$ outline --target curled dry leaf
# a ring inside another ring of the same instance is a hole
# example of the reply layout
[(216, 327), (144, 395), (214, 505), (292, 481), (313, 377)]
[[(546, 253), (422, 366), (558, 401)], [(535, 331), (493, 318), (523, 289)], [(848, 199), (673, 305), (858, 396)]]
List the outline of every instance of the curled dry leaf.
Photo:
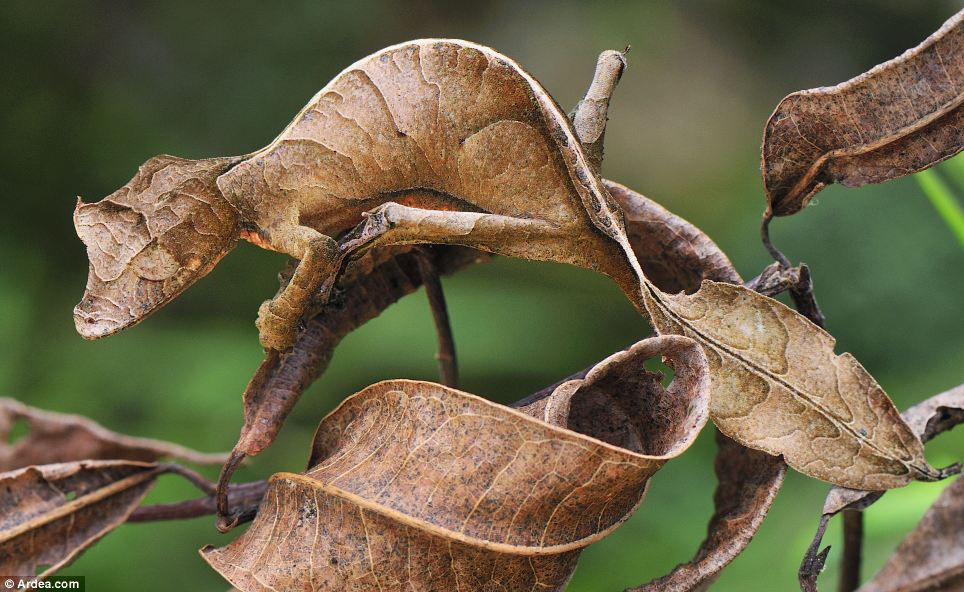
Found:
[[(881, 498), (885, 491), (870, 491), (834, 486), (826, 497), (818, 529), (801, 564), (800, 573), (801, 588), (805, 590), (817, 590), (816, 579), (822, 570), (830, 547), (820, 550), (820, 545), (830, 518), (844, 510), (863, 511)], [(929, 398), (909, 408), (902, 413), (902, 417), (923, 443), (963, 422), (964, 422), (964, 383), (954, 388)], [(948, 473), (959, 471), (959, 465), (948, 468)]]
[[(260, 511), (250, 529), (226, 547), (202, 549), (204, 558), (241, 591), (300, 588), (315, 590), (424, 589), (562, 589), (570, 578), (580, 550), (618, 527), (640, 505), (649, 477), (669, 459), (686, 450), (706, 421), (707, 379), (703, 355), (692, 341), (678, 337), (650, 338), (603, 361), (581, 378), (566, 382), (524, 408), (526, 414), (441, 385), (411, 381), (390, 381), (376, 384), (351, 397), (320, 423), (307, 470), (304, 474), (278, 473), (272, 478)], [(673, 383), (664, 391), (657, 376), (643, 370), (644, 358), (663, 353), (677, 373)]]
[(882, 182), (922, 170), (958, 153), (964, 145), (964, 15), (963, 10), (947, 21), (941, 28), (915, 48), (852, 79), (838, 85), (793, 93), (782, 100), (767, 123), (763, 143), (763, 177), (771, 214), (780, 216), (798, 212), (827, 184), (836, 182), (848, 186)]
[(873, 579), (859, 588), (859, 592), (915, 592), (947, 590), (960, 590), (964, 583), (964, 531), (961, 527), (964, 523), (964, 480), (959, 478), (945, 489), (914, 529), (900, 544), (895, 552)]
[(85, 550), (110, 531), (124, 522), (151, 488), (162, 469), (155, 464), (125, 461), (83, 461), (28, 467), (0, 474), (0, 572), (7, 575), (46, 577), (70, 563)]
[(717, 437), (718, 449), (715, 470), (719, 484), (714, 495), (715, 512), (708, 526), (708, 535), (691, 561), (677, 566), (671, 573), (632, 590), (628, 592), (687, 592), (708, 589), (725, 567), (745, 549), (761, 525), (783, 482), (787, 466), (778, 459), (761, 452), (745, 448), (718, 432)]
[[(228, 455), (203, 453), (174, 444), (157, 440), (127, 436), (110, 431), (89, 419), (81, 416), (49, 412), (25, 405), (13, 399), (1, 398), (0, 403), (0, 472), (32, 465), (41, 465), (83, 460), (125, 460), (151, 462), (165, 458), (176, 459), (199, 464), (221, 464), (227, 459)], [(27, 434), (8, 444), (12, 428), (21, 421), (25, 424)]]
[[(678, 566), (669, 574), (632, 590), (642, 592), (692, 591), (708, 587), (729, 563), (744, 550), (761, 525), (784, 481), (787, 466), (780, 458), (747, 448), (718, 432), (716, 436), (718, 448), (715, 470), (718, 482), (714, 498), (715, 510), (707, 529), (707, 536), (691, 561)], [(739, 284), (742, 280), (727, 257), (712, 240), (696, 227), (643, 196), (617, 183), (605, 181), (606, 187), (625, 212), (627, 233), (635, 254), (648, 278), (665, 292), (695, 291), (704, 279)]]

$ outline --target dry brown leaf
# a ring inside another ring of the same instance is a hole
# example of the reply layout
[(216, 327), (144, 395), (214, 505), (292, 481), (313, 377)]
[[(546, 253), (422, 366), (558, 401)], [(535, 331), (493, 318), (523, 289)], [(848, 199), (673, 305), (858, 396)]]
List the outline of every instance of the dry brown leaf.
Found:
[(964, 18), (964, 10), (950, 19), (937, 31), (920, 44), (901, 55), (837, 86), (812, 89), (791, 94), (781, 101), (767, 123), (763, 143), (763, 173), (770, 213), (780, 216), (796, 213), (808, 204), (814, 195), (827, 184), (836, 182), (850, 187), (882, 182), (922, 170), (958, 153), (964, 145)]
[[(707, 379), (703, 355), (693, 341), (673, 336), (647, 339), (602, 361), (583, 378), (568, 381), (526, 406), (523, 413), (441, 385), (411, 381), (390, 381), (376, 384), (351, 397), (322, 421), (316, 434), (308, 471), (302, 474), (278, 473), (273, 478), (254, 524), (227, 547), (202, 549), (203, 557), (236, 587), (246, 591), (299, 588), (315, 590), (428, 589), (470, 591), (488, 589), (562, 589), (570, 577), (580, 550), (618, 527), (640, 505), (648, 478), (669, 459), (686, 449), (706, 422)], [(642, 369), (645, 358), (662, 352), (677, 374), (672, 384), (664, 391), (657, 376)]]
[(70, 563), (85, 550), (110, 531), (124, 522), (151, 488), (162, 469), (155, 464), (126, 461), (83, 461), (28, 467), (0, 474), (0, 573), (13, 576), (48, 576)]
[[(805, 590), (817, 590), (816, 578), (822, 570), (830, 547), (820, 550), (823, 536), (830, 519), (844, 510), (863, 511), (881, 498), (885, 491), (869, 491), (836, 486), (831, 489), (826, 498), (818, 528), (801, 565), (800, 573), (801, 587)], [(902, 417), (923, 443), (963, 422), (964, 422), (964, 383), (954, 388), (931, 397), (907, 409), (902, 413)], [(956, 465), (948, 468), (947, 472), (952, 473), (958, 471), (960, 466)]]
[[(934, 437), (964, 422), (964, 383), (949, 390), (933, 396), (909, 408), (902, 413), (903, 418), (924, 444)], [(883, 492), (872, 492), (836, 486), (828, 493), (822, 513), (826, 516), (831, 516), (848, 509), (862, 510), (878, 500)]]
[(873, 579), (859, 588), (859, 592), (896, 592), (951, 591), (964, 589), (964, 496), (964, 480), (959, 478), (946, 488), (913, 530), (900, 544), (895, 552)]
[(717, 431), (718, 450), (715, 470), (719, 484), (714, 495), (715, 512), (708, 526), (708, 535), (691, 561), (677, 566), (671, 573), (627, 592), (687, 592), (708, 589), (725, 567), (745, 549), (761, 525), (783, 482), (787, 466), (778, 459), (761, 452), (745, 448)]
[[(669, 574), (633, 590), (643, 592), (689, 591), (708, 587), (729, 563), (745, 549), (760, 526), (782, 485), (787, 465), (779, 458), (745, 447), (717, 432), (718, 450), (715, 469), (718, 483), (714, 497), (715, 512), (708, 526), (707, 536), (691, 561), (678, 566)], [(695, 291), (704, 279), (739, 284), (742, 280), (728, 259), (715, 243), (697, 228), (644, 196), (614, 182), (604, 181), (607, 189), (622, 208), (625, 214), (627, 232), (635, 254), (647, 277), (664, 292)]]
[[(174, 444), (152, 439), (132, 437), (113, 432), (85, 417), (51, 412), (31, 407), (12, 399), (0, 398), (0, 472), (32, 465), (42, 465), (84, 460), (125, 460), (151, 462), (165, 458), (176, 459), (199, 464), (222, 464), (229, 456), (222, 453), (202, 453)], [(12, 428), (22, 421), (28, 432), (11, 444), (9, 440)]]
[(738, 286), (706, 281), (697, 293), (668, 295), (649, 289), (644, 294), (655, 326), (662, 332), (692, 336), (705, 346), (713, 380), (711, 416), (721, 431), (744, 445), (773, 454), (782, 454), (788, 464), (802, 473), (839, 485), (865, 489), (886, 489), (901, 486), (914, 479), (936, 480), (945, 476), (925, 461), (922, 444), (899, 415), (890, 398), (851, 354), (835, 355), (833, 337), (781, 303)]

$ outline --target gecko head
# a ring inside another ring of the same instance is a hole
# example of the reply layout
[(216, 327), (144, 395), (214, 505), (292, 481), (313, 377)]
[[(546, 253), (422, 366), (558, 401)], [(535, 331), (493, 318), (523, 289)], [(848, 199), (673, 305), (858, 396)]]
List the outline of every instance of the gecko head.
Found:
[(237, 210), (223, 197), (216, 184), (217, 178), (238, 159), (189, 160), (163, 155), (145, 161), (131, 181), (97, 203), (87, 204), (79, 199), (73, 216), (76, 232), (85, 245), (89, 261), (89, 273), (85, 293), (73, 312), (76, 329), (85, 338), (94, 339), (112, 334), (139, 322), (209, 272), (237, 242), (240, 234), (240, 220)]

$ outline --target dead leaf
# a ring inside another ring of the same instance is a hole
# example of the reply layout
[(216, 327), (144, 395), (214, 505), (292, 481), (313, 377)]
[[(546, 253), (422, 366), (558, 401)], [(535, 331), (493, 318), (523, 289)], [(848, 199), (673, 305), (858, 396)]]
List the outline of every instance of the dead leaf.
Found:
[[(708, 525), (706, 538), (691, 561), (678, 566), (669, 574), (632, 590), (642, 592), (696, 591), (709, 586), (729, 563), (745, 549), (759, 528), (782, 485), (787, 465), (780, 458), (747, 448), (718, 432), (716, 437), (718, 449), (715, 468), (718, 483), (714, 497), (715, 512)], [(604, 181), (606, 187), (624, 211), (627, 232), (635, 254), (647, 277), (665, 292), (695, 291), (704, 279), (739, 284), (742, 280), (726, 256), (717, 245), (696, 227), (640, 194), (614, 182)]]
[(644, 293), (654, 324), (663, 332), (695, 336), (705, 347), (713, 379), (711, 415), (719, 430), (744, 445), (776, 455), (781, 453), (789, 465), (802, 473), (839, 485), (867, 489), (886, 489), (901, 486), (914, 479), (937, 480), (945, 475), (925, 462), (922, 444), (900, 417), (891, 400), (863, 367), (850, 354), (835, 355), (833, 337), (784, 305), (739, 286), (706, 281), (695, 294), (666, 295), (649, 289)]
[[(27, 466), (85, 460), (123, 460), (151, 462), (166, 458), (176, 459), (199, 464), (220, 464), (226, 461), (228, 455), (221, 453), (202, 453), (174, 444), (157, 440), (127, 436), (110, 431), (85, 417), (51, 412), (30, 407), (12, 399), (0, 398), (0, 471), (7, 471)], [(12, 443), (8, 443), (12, 427), (22, 421), (27, 429), (27, 434)]]
[[(817, 591), (816, 579), (823, 569), (830, 547), (819, 550), (827, 526), (831, 518), (842, 511), (863, 511), (881, 498), (886, 491), (870, 491), (834, 486), (826, 497), (818, 528), (801, 565), (800, 572), (801, 587), (806, 590)], [(929, 398), (909, 408), (902, 413), (902, 417), (923, 443), (963, 422), (964, 422), (964, 383), (954, 388)], [(948, 468), (947, 473), (953, 473), (960, 469), (959, 464)]]
[[(909, 408), (902, 413), (902, 417), (923, 443), (963, 422), (964, 422), (964, 383), (954, 388), (931, 397)], [(830, 517), (844, 510), (862, 510), (878, 500), (884, 492), (872, 492), (836, 486), (827, 495), (822, 513)]]
[(70, 563), (107, 533), (124, 522), (152, 487), (161, 470), (156, 464), (125, 461), (83, 461), (28, 467), (0, 474), (0, 573), (13, 576), (48, 576)]
[(719, 484), (714, 495), (715, 512), (708, 526), (708, 534), (692, 561), (679, 565), (669, 574), (639, 587), (633, 588), (628, 592), (687, 592), (708, 589), (727, 565), (747, 547), (761, 525), (783, 482), (787, 466), (779, 459), (763, 453), (743, 447), (717, 431), (718, 450), (715, 470)]
[(964, 14), (962, 10), (918, 46), (897, 57), (837, 86), (812, 89), (791, 94), (781, 101), (767, 123), (763, 143), (763, 177), (769, 204), (768, 212), (779, 216), (796, 213), (810, 202), (815, 193), (831, 182), (854, 186), (882, 182), (923, 170), (956, 154), (964, 147), (964, 57)]
[[(203, 548), (203, 557), (235, 586), (244, 591), (301, 588), (316, 590), (364, 590), (405, 586), (437, 590), (532, 589), (560, 590), (568, 582), (580, 550), (618, 527), (640, 505), (648, 478), (664, 463), (687, 448), (706, 421), (707, 378), (702, 352), (692, 341), (677, 336), (647, 339), (602, 361), (582, 378), (568, 381), (526, 407), (526, 414), (438, 384), (400, 380), (378, 383), (349, 398), (320, 423), (307, 470), (304, 474), (278, 473), (270, 480), (268, 493), (252, 526), (240, 537), (223, 548)], [(666, 355), (677, 376), (667, 390), (643, 366), (644, 359), (658, 353)], [(560, 422), (584, 433), (558, 427)]]
[(964, 481), (959, 478), (946, 488), (920, 521), (916, 527), (900, 544), (895, 552), (872, 580), (859, 588), (859, 592), (913, 592), (947, 590), (960, 590), (964, 584), (964, 531), (961, 527), (964, 522)]

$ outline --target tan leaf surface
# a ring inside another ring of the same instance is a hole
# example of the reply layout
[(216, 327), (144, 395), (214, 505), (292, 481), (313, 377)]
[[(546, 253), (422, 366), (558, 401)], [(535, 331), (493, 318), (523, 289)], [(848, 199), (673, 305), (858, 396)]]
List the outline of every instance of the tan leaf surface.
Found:
[(963, 10), (950, 19), (937, 31), (920, 44), (901, 55), (837, 86), (801, 91), (788, 96), (781, 101), (767, 123), (763, 145), (763, 174), (770, 211), (776, 215), (792, 215), (808, 204), (813, 195), (829, 183), (857, 186), (885, 181), (922, 170), (956, 154), (964, 147), (964, 108), (964, 14)]
[(713, 379), (711, 414), (715, 423), (724, 433), (747, 446), (774, 454), (782, 454), (790, 466), (806, 474), (835, 484), (864, 489), (886, 489), (901, 486), (914, 479), (937, 480), (943, 475), (927, 463), (919, 440), (902, 419), (891, 401), (867, 371), (849, 354), (835, 355), (833, 337), (781, 303), (738, 286), (706, 281), (696, 294), (665, 295), (652, 291), (645, 294), (654, 324), (662, 331), (696, 337), (705, 347)]
[[(881, 498), (886, 491), (871, 491), (835, 486), (828, 492), (817, 531), (804, 558), (800, 572), (801, 584), (804, 589), (817, 590), (816, 579), (822, 570), (829, 547), (821, 551), (820, 547), (823, 536), (830, 519), (837, 514), (845, 510), (863, 511)], [(934, 437), (964, 422), (964, 383), (954, 388), (931, 397), (905, 410), (902, 414), (903, 418), (924, 444)], [(950, 474), (959, 470), (959, 464), (948, 468), (946, 472)]]
[[(560, 590), (568, 582), (580, 550), (618, 527), (640, 505), (648, 478), (664, 463), (687, 448), (706, 421), (707, 378), (702, 354), (692, 341), (677, 337), (650, 338), (601, 362), (583, 378), (567, 381), (526, 407), (523, 413), (441, 385), (401, 380), (378, 383), (349, 398), (322, 422), (315, 437), (308, 471), (302, 474), (276, 473), (256, 519), (247, 532), (226, 547), (202, 549), (205, 559), (237, 588), (247, 591), (298, 587), (312, 590), (425, 589), (450, 590)], [(658, 353), (664, 354), (678, 374), (667, 390), (641, 366), (644, 359)]]
[[(933, 396), (905, 410), (901, 415), (913, 431), (925, 443), (934, 437), (964, 422), (964, 383), (949, 390)], [(864, 509), (881, 498), (881, 492), (872, 492), (836, 486), (832, 488), (826, 499), (822, 513), (826, 516), (832, 516), (846, 509)]]
[(964, 589), (964, 497), (964, 481), (959, 478), (945, 489), (914, 529), (900, 544), (895, 552), (873, 579), (859, 588), (859, 592), (895, 592), (952, 591)]
[(28, 467), (0, 474), (0, 572), (7, 575), (46, 577), (70, 563), (86, 549), (110, 531), (124, 522), (153, 485), (160, 469), (154, 464), (124, 461), (84, 461)]
[[(177, 459), (200, 464), (222, 464), (227, 458), (226, 454), (202, 453), (174, 444), (152, 439), (131, 437), (113, 432), (85, 417), (51, 412), (31, 407), (12, 399), (0, 398), (0, 471), (7, 471), (31, 465), (42, 465), (84, 460), (125, 460), (151, 462), (166, 458)], [(8, 443), (11, 430), (17, 422), (24, 422), (27, 433), (12, 444)]]

